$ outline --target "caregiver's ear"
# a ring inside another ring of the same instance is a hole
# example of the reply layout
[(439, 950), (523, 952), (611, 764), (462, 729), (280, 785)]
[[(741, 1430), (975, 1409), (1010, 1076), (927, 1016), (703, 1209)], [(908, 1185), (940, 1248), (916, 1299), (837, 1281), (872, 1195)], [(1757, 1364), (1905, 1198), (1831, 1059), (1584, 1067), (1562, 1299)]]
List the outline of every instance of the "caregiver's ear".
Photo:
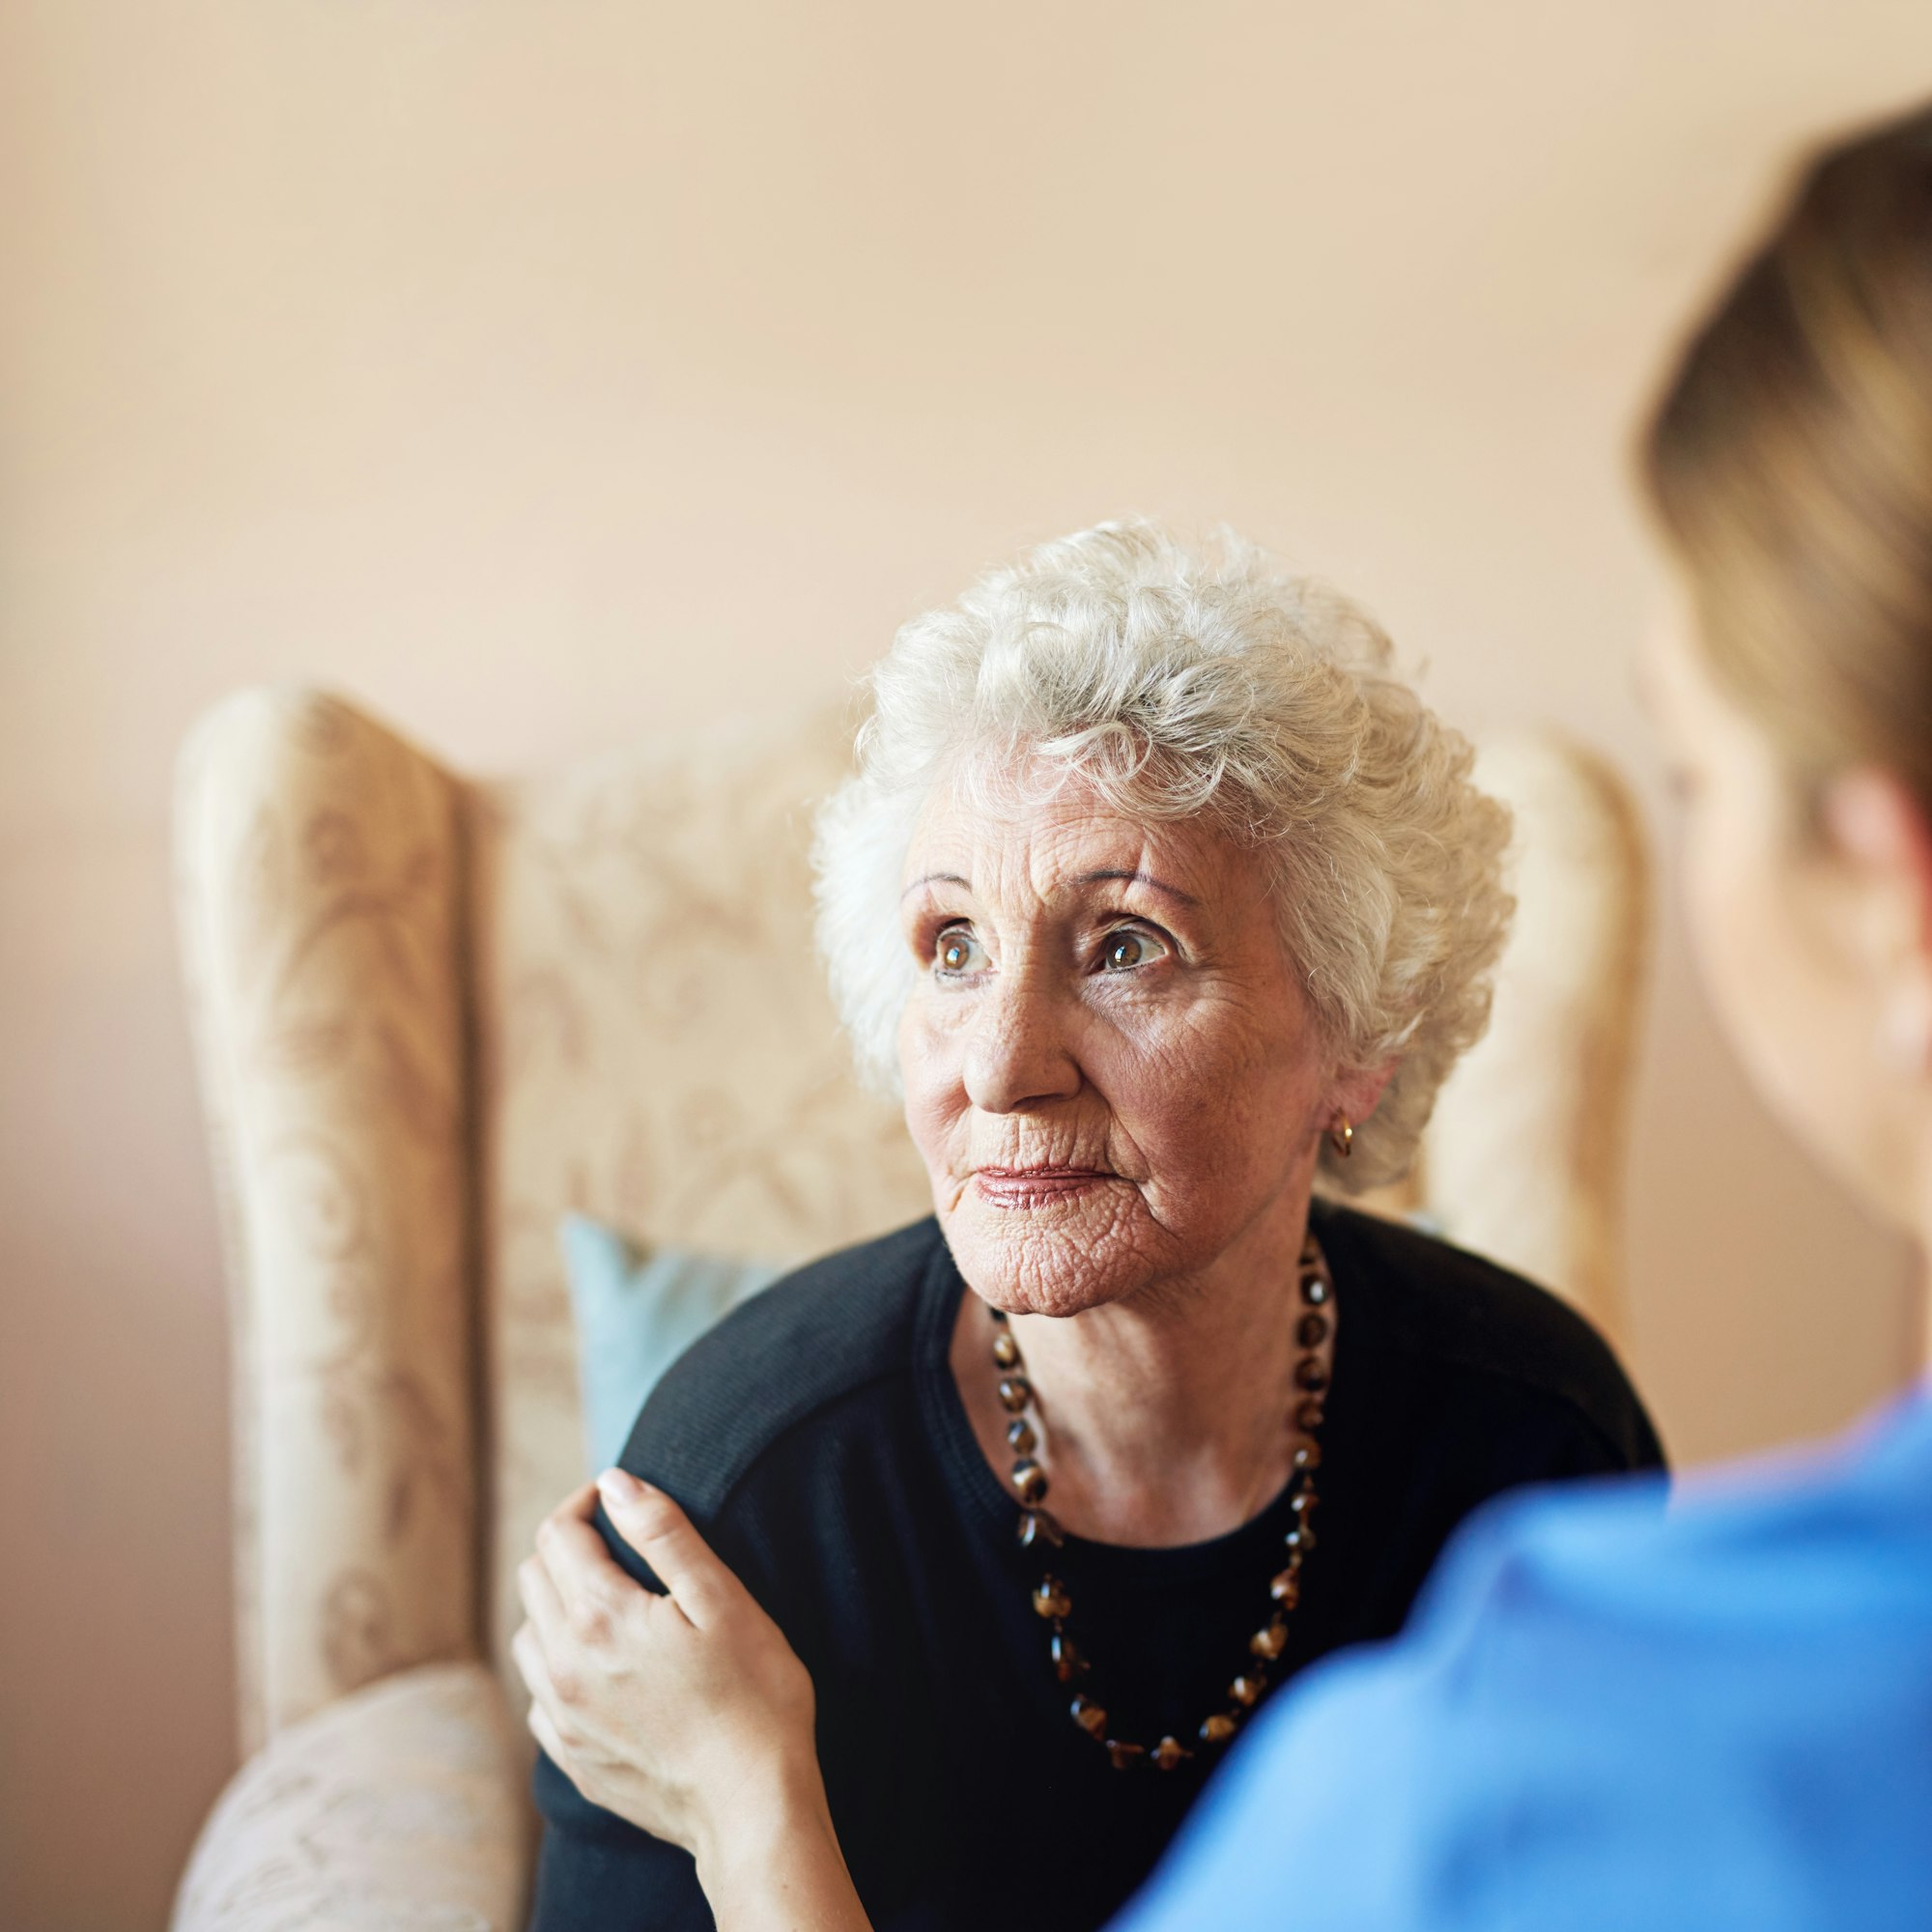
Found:
[(1842, 937), (1867, 980), (1878, 1008), (1883, 1037), (1896, 1057), (1913, 1063), (1909, 1070), (1932, 1074), (1932, 816), (1892, 774), (1876, 768), (1859, 768), (1829, 781), (1820, 799), (1820, 821), (1831, 854), (1843, 872), (1852, 899)]

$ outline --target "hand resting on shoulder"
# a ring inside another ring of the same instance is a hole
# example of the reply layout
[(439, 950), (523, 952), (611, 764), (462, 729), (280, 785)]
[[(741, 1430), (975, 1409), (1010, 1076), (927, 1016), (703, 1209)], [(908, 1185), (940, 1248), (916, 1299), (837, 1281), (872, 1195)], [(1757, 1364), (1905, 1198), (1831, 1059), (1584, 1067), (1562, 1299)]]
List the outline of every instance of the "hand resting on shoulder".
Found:
[[(589, 1801), (692, 1854), (720, 1927), (784, 1924), (809, 1932), (866, 1932), (867, 1925), (838, 1846), (814, 1749), (815, 1698), (810, 1675), (780, 1630), (668, 1495), (619, 1469), (570, 1494), (545, 1520), (517, 1577), (526, 1619), (512, 1641), (516, 1662), (532, 1697), (527, 1725), (543, 1750)], [(600, 1492), (611, 1522), (667, 1586), (663, 1597), (642, 1588), (614, 1563), (592, 1520)]]

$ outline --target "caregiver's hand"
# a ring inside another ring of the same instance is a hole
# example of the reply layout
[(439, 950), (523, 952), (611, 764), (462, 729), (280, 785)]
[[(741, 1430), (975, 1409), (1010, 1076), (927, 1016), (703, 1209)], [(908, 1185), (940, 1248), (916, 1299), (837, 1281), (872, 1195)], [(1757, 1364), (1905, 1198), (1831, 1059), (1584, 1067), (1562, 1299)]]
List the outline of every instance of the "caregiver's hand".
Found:
[[(528, 1725), (543, 1749), (586, 1798), (655, 1835), (690, 1850), (718, 1921), (854, 1932), (866, 1923), (838, 1853), (815, 1756), (813, 1690), (809, 1675), (781, 1633), (668, 1495), (614, 1469), (565, 1499), (538, 1529), (537, 1551), (519, 1567), (519, 1589), (528, 1620), (516, 1632), (513, 1653), (533, 1699)], [(615, 1565), (591, 1520), (600, 1492), (611, 1523), (664, 1582), (668, 1597), (646, 1591)]]

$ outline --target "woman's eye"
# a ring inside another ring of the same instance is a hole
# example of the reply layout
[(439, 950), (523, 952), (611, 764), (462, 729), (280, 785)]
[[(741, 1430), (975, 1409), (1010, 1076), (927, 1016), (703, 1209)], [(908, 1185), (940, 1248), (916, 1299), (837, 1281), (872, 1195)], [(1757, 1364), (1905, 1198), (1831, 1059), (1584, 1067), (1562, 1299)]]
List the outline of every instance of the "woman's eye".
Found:
[(983, 952), (976, 938), (968, 930), (954, 927), (941, 932), (936, 943), (933, 962), (937, 970), (945, 974), (963, 974), (975, 971), (984, 964)]
[(1167, 948), (1151, 935), (1133, 929), (1120, 929), (1109, 935), (1103, 944), (1102, 958), (1104, 971), (1124, 972), (1148, 964), (1165, 954)]

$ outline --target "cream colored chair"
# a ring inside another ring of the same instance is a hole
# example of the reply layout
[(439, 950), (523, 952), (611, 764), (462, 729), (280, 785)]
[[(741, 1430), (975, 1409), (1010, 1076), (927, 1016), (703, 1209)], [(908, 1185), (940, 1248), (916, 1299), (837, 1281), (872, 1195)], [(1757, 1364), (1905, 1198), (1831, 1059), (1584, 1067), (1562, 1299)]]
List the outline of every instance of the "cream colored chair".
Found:
[[(810, 943), (805, 857), (810, 807), (842, 770), (844, 736), (832, 719), (674, 735), (542, 779), (467, 781), (341, 699), (294, 688), (242, 692), (206, 717), (183, 753), (178, 793), (178, 910), (233, 1293), (236, 1578), (243, 1766), (207, 1822), (177, 1900), (178, 1929), (520, 1927), (533, 1841), (521, 1690), (507, 1662), (516, 1566), (542, 1513), (582, 1475), (571, 1326), (554, 1229), (566, 1208), (607, 1216), (644, 1238), (733, 1255), (805, 1258), (926, 1212), (923, 1178), (894, 1111), (855, 1088)], [(1416, 1184), (1393, 1203), (1567, 1291), (1615, 1334), (1617, 1171), (1643, 928), (1643, 856), (1622, 792), (1596, 765), (1550, 742), (1492, 746), (1484, 777), (1519, 808), (1520, 913), (1490, 1036), (1444, 1094)]]

